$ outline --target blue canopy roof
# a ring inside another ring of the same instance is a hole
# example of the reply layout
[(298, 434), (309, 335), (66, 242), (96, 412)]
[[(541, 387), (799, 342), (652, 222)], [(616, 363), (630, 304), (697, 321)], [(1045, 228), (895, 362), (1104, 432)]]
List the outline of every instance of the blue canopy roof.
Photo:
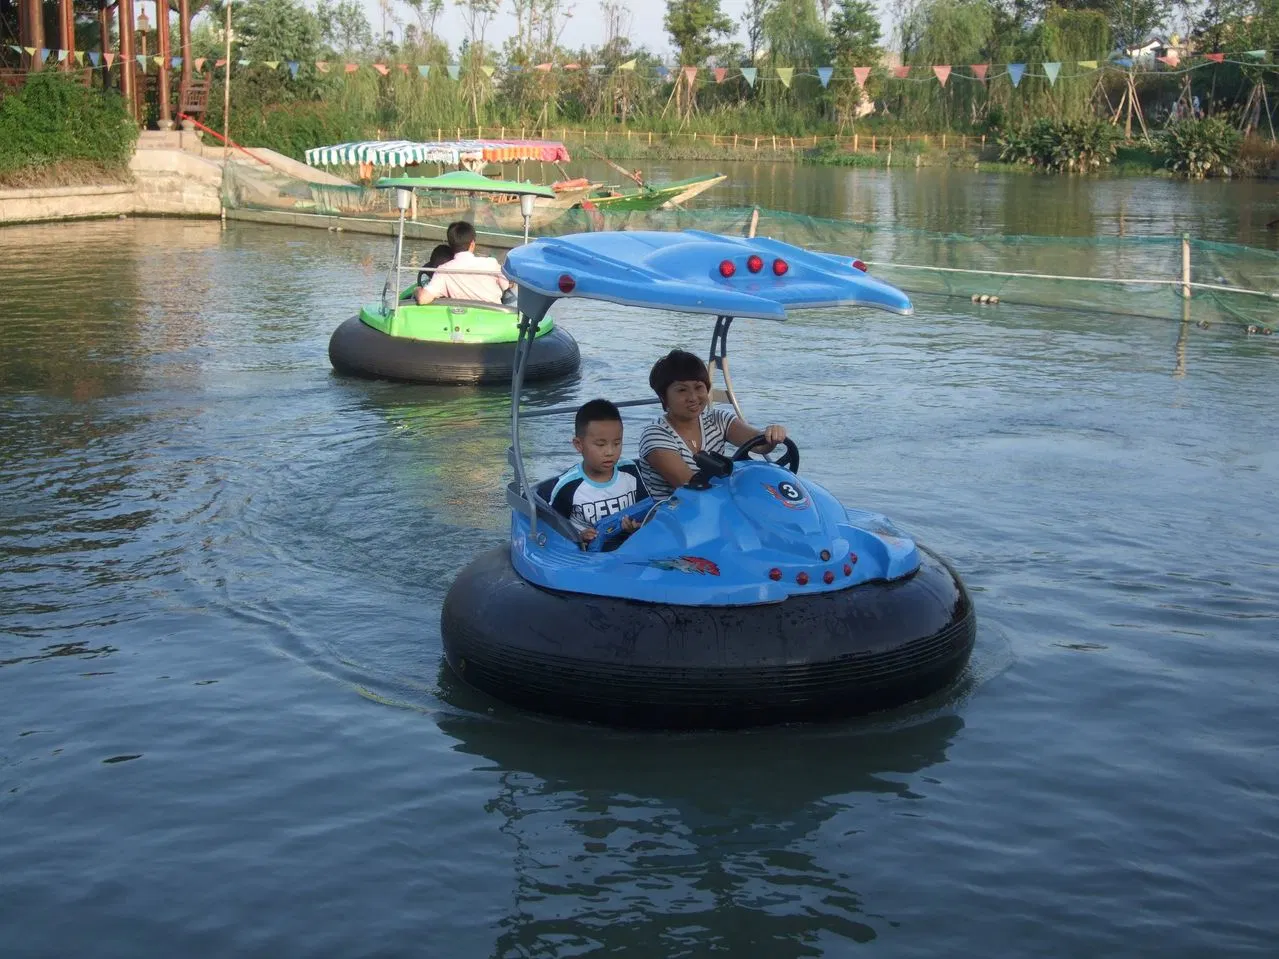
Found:
[[(690, 230), (678, 232), (600, 232), (541, 239), (509, 252), (504, 271), (524, 291), (536, 293), (545, 306), (563, 296), (585, 297), (650, 308), (717, 315), (784, 320), (789, 309), (851, 305), (871, 307), (905, 315), (914, 311), (907, 295), (855, 267), (853, 258), (811, 251), (768, 238), (743, 238)], [(748, 269), (753, 255), (763, 261), (758, 273)], [(732, 262), (732, 276), (722, 275), (722, 262)]]

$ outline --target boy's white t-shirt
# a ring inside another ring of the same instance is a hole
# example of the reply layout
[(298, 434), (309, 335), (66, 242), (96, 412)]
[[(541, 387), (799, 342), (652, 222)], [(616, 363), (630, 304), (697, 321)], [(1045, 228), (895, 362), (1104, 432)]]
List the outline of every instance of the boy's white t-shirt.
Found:
[(609, 516), (624, 511), (648, 495), (636, 465), (630, 459), (622, 459), (616, 464), (612, 479), (606, 482), (593, 481), (585, 474), (580, 463), (567, 470), (557, 481), (550, 497), (551, 507), (569, 519), (579, 532), (595, 525)]

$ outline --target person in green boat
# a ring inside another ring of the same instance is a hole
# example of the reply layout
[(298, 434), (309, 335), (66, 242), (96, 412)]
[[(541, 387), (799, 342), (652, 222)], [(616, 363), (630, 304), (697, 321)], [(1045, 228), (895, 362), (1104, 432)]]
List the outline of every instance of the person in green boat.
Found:
[(466, 221), (456, 221), (447, 228), (447, 242), (453, 253), (452, 259), (437, 269), (427, 284), (418, 288), (415, 294), (416, 303), (426, 305), (438, 298), (456, 299), (501, 304), (503, 295), (512, 285), (503, 274), (501, 266), (495, 258), (475, 255), (476, 237), (474, 227)]

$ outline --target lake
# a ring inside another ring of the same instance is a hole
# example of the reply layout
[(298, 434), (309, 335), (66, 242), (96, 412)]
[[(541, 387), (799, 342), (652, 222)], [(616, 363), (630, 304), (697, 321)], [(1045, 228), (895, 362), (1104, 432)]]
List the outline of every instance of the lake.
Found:
[[(131, 220), (0, 229), (0, 874), (0, 924), (6, 956), (853, 956), (1272, 956), (1279, 931), (1279, 696), (1277, 337), (1040, 307), (985, 311), (961, 298), (919, 297), (913, 317), (828, 309), (780, 326), (740, 321), (732, 334), (734, 380), (751, 419), (787, 423), (809, 475), (847, 502), (883, 511), (952, 561), (972, 591), (980, 624), (972, 666), (952, 690), (894, 713), (841, 724), (720, 734), (631, 734), (524, 715), (467, 690), (440, 665), (439, 606), (456, 571), (505, 536), (506, 393), (365, 382), (334, 377), (325, 352), (331, 329), (382, 288), (386, 239), (233, 223)], [(1124, 223), (1260, 245), (1276, 199), (1258, 185), (1002, 178), (949, 171), (849, 171), (782, 167), (739, 169), (711, 203), (749, 203), (946, 231), (1117, 234), (1116, 197), (1128, 197)], [(710, 324), (574, 300), (554, 315), (582, 344), (581, 375), (533, 391), (538, 403), (643, 396), (650, 362), (673, 345), (705, 350)], [(540, 476), (572, 462), (568, 421), (532, 420), (523, 442)], [(630, 446), (650, 412), (627, 415)]]

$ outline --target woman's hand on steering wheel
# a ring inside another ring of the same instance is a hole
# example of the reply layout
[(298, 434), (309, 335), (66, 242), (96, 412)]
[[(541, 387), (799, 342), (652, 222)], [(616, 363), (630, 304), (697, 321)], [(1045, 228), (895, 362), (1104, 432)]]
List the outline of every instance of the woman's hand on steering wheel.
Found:
[(785, 427), (779, 424), (770, 424), (764, 430), (762, 435), (766, 441), (770, 444), (769, 451), (777, 445), (783, 443), (787, 438), (787, 433)]
[[(759, 451), (761, 455), (770, 451), (778, 444), (769, 440), (767, 431), (747, 440), (738, 447), (732, 458), (733, 462), (741, 462), (747, 460), (753, 451)], [(786, 447), (786, 451), (778, 460), (766, 460), (797, 474), (799, 466), (799, 450), (795, 443), (785, 435), (785, 428), (775, 425), (768, 428), (770, 430), (778, 430), (782, 434), (779, 442)]]

